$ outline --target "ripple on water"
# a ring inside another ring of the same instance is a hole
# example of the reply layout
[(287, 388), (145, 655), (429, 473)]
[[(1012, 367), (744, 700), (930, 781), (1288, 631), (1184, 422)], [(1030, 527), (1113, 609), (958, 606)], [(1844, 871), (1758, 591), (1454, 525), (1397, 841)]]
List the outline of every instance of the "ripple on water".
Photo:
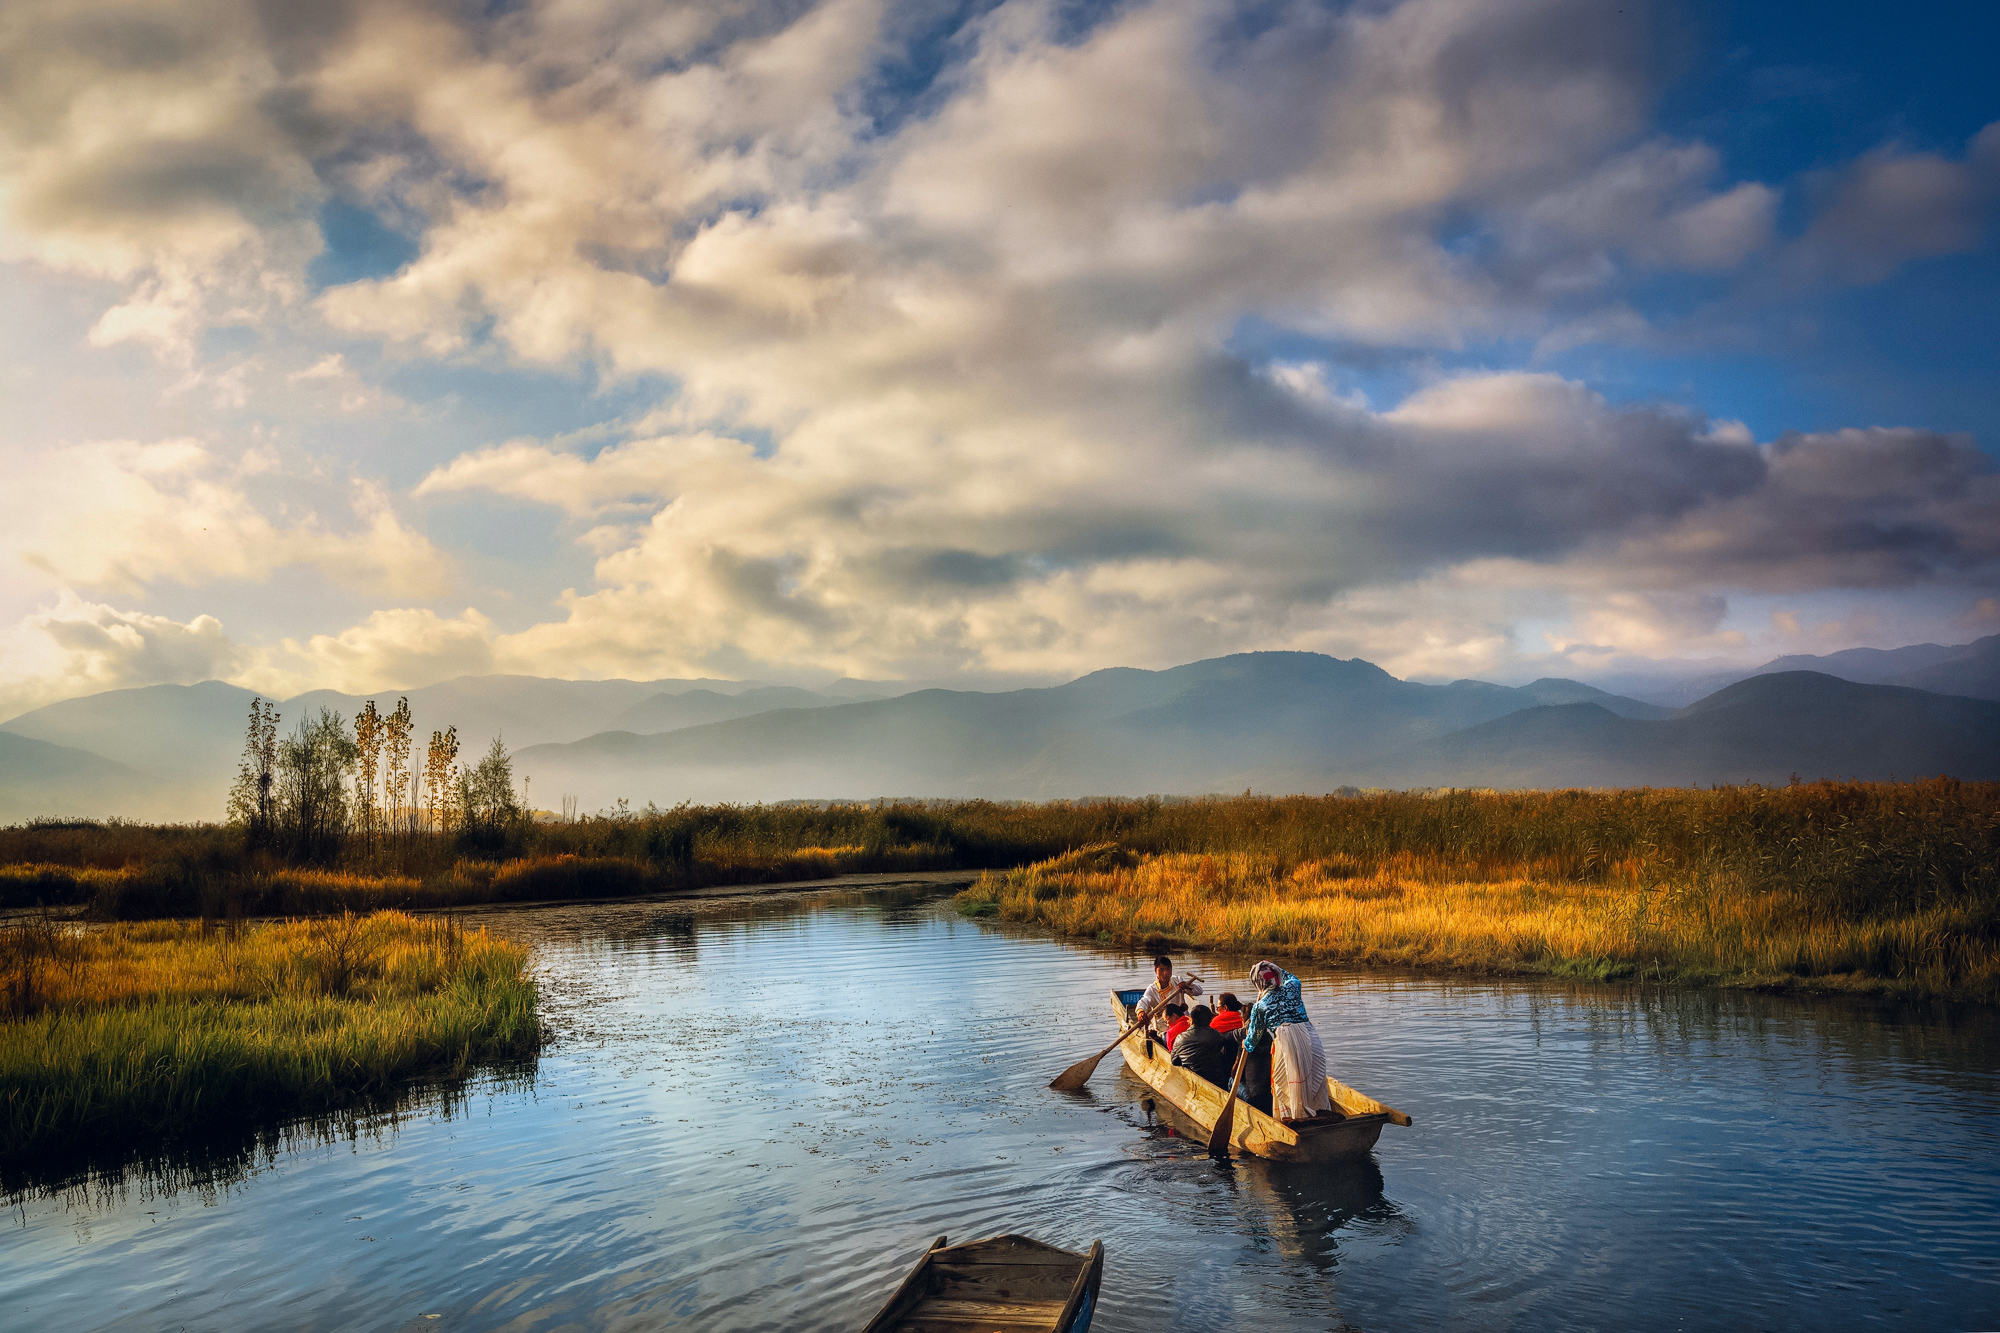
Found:
[[(1528, 1325), (1550, 1328), (1979, 1326), (2000, 1312), (1999, 1044), (1993, 1015), (1773, 998), (1427, 980), (1332, 971), (1308, 975), (1308, 998), (1338, 1075), (1414, 1114), (1365, 1161), (1330, 1167), (1212, 1163), (1111, 1056), (1082, 1096), (1049, 1093), (1050, 1075), (1110, 1039), (1105, 990), (1143, 978), (1145, 962), (960, 919), (918, 894), (821, 894), (493, 911), (481, 918), (536, 943), (558, 1041), (529, 1086), (489, 1079), (460, 1101), (330, 1143), (299, 1143), (242, 1178), (192, 1190), (140, 1176), (109, 1197), (23, 1200), (7, 1240), (0, 1303), (27, 1327), (853, 1329), (933, 1239), (1021, 1231), (1074, 1248), (1107, 1242), (1102, 1331)], [(1240, 975), (1242, 960), (1195, 959), (1206, 976)]]

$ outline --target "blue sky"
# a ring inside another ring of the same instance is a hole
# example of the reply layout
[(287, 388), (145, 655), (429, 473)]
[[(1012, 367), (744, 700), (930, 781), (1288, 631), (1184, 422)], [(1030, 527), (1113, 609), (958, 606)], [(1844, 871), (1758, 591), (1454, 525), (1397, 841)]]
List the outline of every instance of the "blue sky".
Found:
[(1987, 67), (2000, 27), (1991, 6), (1940, 6), (1893, 18), (1861, 5), (1607, 5), (1572, 0), (930, 5), (871, 0), (395, 6), (364, 0), (285, 12), (228, 0), (158, 6), (29, 0), (0, 43), (0, 379), (13, 486), (0, 555), (0, 714), (100, 688), (220, 676), (270, 691), (409, 687), (457, 674), (855, 676), (1005, 685), (1266, 647), (1360, 655), (1419, 678), (1585, 676), (1673, 660), (1735, 661), (2000, 632), (1995, 320), (2000, 287), (2000, 95)]

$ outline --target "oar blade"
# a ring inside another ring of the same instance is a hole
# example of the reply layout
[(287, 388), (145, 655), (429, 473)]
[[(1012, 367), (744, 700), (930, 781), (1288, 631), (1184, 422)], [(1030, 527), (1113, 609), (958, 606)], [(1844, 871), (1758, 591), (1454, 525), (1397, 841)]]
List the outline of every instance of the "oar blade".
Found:
[(1208, 1152), (1210, 1156), (1225, 1158), (1230, 1156), (1236, 1105), (1236, 1101), (1233, 1097), (1227, 1104), (1212, 1130), (1208, 1145)]
[(1103, 1052), (1075, 1063), (1059, 1075), (1049, 1085), (1051, 1089), (1062, 1091), (1078, 1091), (1086, 1085), (1103, 1057)]

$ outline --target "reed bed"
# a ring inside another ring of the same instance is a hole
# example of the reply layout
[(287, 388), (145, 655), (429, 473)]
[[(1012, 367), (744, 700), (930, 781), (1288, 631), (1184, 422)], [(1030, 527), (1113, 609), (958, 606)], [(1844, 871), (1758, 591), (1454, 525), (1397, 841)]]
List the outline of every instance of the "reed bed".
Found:
[(0, 1162), (162, 1136), (277, 1112), (319, 1113), (425, 1074), (461, 1074), (475, 1063), (533, 1052), (541, 1036), (525, 948), (446, 921), (381, 912), (221, 929), (194, 922), (153, 922), (86, 929), (41, 917), (9, 927), (0, 941), (0, 988), (10, 1016), (0, 1026)]
[(1406, 852), (1375, 859), (1342, 857), (1293, 860), (1253, 854), (1169, 854), (1145, 857), (1107, 843), (1009, 872), (989, 873), (957, 899), (959, 910), (1134, 947), (1190, 946), (1242, 953), (1497, 973), (1540, 973), (1604, 980), (1639, 979), (1779, 988), (1806, 988), (1991, 1000), (2000, 999), (2000, 908), (1991, 897), (1873, 910), (1829, 911), (1823, 897), (1794, 888), (1757, 886), (1725, 868), (1671, 866), (1636, 857), (1611, 863), (1601, 877), (1560, 879), (1550, 863), (1478, 864)]

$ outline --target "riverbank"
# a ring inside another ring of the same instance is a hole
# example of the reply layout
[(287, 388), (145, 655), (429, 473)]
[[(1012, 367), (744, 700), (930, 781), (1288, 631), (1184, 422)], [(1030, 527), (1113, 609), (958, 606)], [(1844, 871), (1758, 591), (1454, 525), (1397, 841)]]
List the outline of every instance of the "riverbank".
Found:
[[(1895, 980), (1897, 968), (1980, 970), (1995, 951), (1983, 925), (2000, 905), (2000, 784), (1937, 779), (1906, 783), (1813, 783), (1786, 787), (1550, 792), (1412, 791), (1281, 797), (1060, 801), (1038, 804), (971, 801), (680, 807), (493, 828), (382, 831), (346, 840), (312, 863), (289, 861), (230, 827), (45, 822), (0, 830), (0, 907), (77, 906), (99, 921), (191, 916), (218, 919), (623, 897), (880, 873), (1001, 870), (1038, 864), (1078, 848), (1112, 844), (1128, 857), (1249, 858), (1256, 897), (1330, 895), (1283, 883), (1302, 868), (1307, 881), (1464, 890), (1421, 923), (1410, 917), (1380, 938), (1349, 942), (1326, 921), (1302, 923), (1314, 949), (1456, 959), (1485, 968), (1572, 967), (1797, 974), (1784, 959), (1789, 941), (1812, 968), (1873, 951), (1887, 960), (1860, 974)], [(1089, 935), (1257, 938), (1277, 947), (1294, 926), (1209, 922), (1210, 903), (1191, 903), (1185, 919), (1173, 912), (1139, 927), (1108, 905)], [(1597, 925), (1534, 923), (1559, 900)], [(1521, 924), (1496, 936), (1485, 922), (1494, 915)], [(1628, 918), (1637, 944), (1614, 929)], [(1940, 965), (1939, 950), (1967, 956)], [(1450, 905), (1477, 896), (1478, 910)], [(1803, 936), (1788, 923), (1816, 923)]]
[(959, 912), (1033, 925), (1061, 935), (1144, 949), (1189, 948), (1435, 970), (1875, 994), (2000, 1002), (2000, 913), (1991, 897), (1906, 908), (1839, 908), (1797, 887), (1760, 886), (1715, 865), (1679, 871), (1630, 859), (1598, 881), (1561, 881), (1502, 863), (1477, 867), (1405, 853), (1379, 858), (1288, 859), (1242, 854), (1141, 856), (1108, 843), (1013, 871), (989, 873), (955, 899)]
[(158, 1140), (223, 1121), (330, 1110), (424, 1076), (456, 1074), (484, 1061), (531, 1054), (540, 1044), (535, 992), (524, 947), (454, 923), (385, 912), (224, 928), (177, 920), (85, 930), (45, 920), (9, 927), (0, 954), (0, 995), (9, 1017), (0, 1022), (0, 1168), (46, 1155)]

